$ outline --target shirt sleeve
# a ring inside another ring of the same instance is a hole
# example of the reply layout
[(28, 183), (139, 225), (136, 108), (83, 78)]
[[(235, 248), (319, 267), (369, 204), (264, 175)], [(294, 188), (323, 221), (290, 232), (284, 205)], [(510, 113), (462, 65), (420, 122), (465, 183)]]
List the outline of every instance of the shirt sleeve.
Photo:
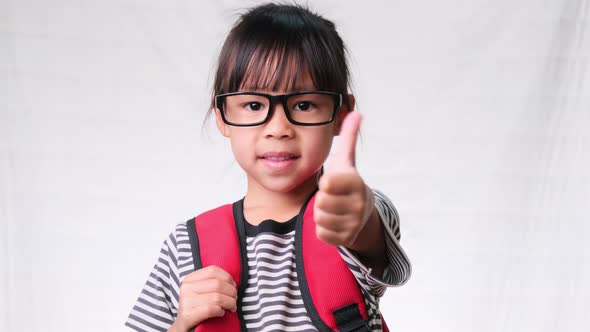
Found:
[(355, 276), (357, 280), (363, 289), (370, 292), (374, 297), (378, 298), (383, 295), (387, 287), (400, 286), (406, 283), (411, 274), (411, 264), (406, 254), (399, 243), (401, 236), (399, 220), (399, 216), (392, 202), (382, 193), (374, 189), (373, 190), (375, 197), (375, 206), (383, 223), (386, 247), (387, 263), (382, 277), (380, 278), (371, 275), (371, 269), (366, 266), (352, 253), (346, 248), (342, 246), (338, 248), (343, 258)]
[(142, 290), (125, 323), (126, 326), (136, 331), (147, 332), (166, 332), (173, 323), (175, 319), (177, 312), (179, 296), (179, 285), (180, 283), (178, 263), (178, 233), (187, 228), (180, 223), (176, 228), (164, 241), (162, 245), (156, 262)]

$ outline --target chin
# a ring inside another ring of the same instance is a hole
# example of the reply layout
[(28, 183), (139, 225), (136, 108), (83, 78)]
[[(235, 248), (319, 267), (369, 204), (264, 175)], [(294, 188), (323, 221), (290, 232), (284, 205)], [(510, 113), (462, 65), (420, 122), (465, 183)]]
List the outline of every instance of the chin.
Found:
[(275, 192), (282, 193), (288, 193), (293, 191), (308, 182), (315, 173), (310, 174), (312, 175), (307, 176), (291, 177), (287, 176), (265, 177), (264, 179), (260, 179), (259, 183), (268, 190)]
[(267, 179), (261, 183), (264, 187), (271, 191), (275, 192), (284, 193), (288, 193), (292, 191), (301, 185), (305, 180), (297, 181), (289, 179)]

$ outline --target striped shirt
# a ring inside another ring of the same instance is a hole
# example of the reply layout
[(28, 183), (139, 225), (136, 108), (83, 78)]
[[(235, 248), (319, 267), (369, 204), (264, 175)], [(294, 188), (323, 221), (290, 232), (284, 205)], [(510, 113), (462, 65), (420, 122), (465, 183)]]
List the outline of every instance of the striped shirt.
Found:
[[(266, 220), (256, 226), (246, 223), (247, 258), (249, 269), (248, 283), (245, 292), (238, 305), (242, 308), (243, 318), (248, 331), (317, 331), (306, 312), (299, 288), (295, 266), (295, 217), (287, 222)], [(166, 331), (176, 318), (179, 299), (179, 289), (184, 277), (194, 271), (194, 267), (186, 223), (180, 223), (163, 243), (158, 259), (126, 321), (125, 325), (136, 331)], [(397, 211), (389, 199), (378, 191), (374, 190), (376, 208), (384, 224), (388, 263), (381, 279), (371, 276), (371, 270), (365, 266), (345, 247), (338, 247), (338, 251), (358, 282), (368, 311), (369, 325), (372, 331), (382, 331), (379, 307), (379, 298), (384, 294), (386, 287), (403, 285), (411, 275), (411, 265), (399, 242), (400, 237), (399, 218)]]

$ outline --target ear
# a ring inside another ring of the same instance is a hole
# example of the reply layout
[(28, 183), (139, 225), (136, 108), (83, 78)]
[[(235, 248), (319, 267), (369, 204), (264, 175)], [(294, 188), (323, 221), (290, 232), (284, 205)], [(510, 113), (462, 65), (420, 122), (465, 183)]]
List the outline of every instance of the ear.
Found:
[(216, 124), (219, 131), (221, 135), (223, 135), (225, 137), (229, 137), (229, 130), (228, 125), (224, 123), (222, 118), (221, 115), (221, 111), (217, 108), (214, 109), (215, 112)]
[(349, 106), (346, 105), (346, 103), (343, 103), (340, 109), (337, 114), (337, 116), (335, 120), (335, 128), (334, 126), (335, 131), (334, 135), (337, 136), (340, 134), (342, 124), (346, 116), (355, 110), (355, 97), (352, 95), (348, 95)]

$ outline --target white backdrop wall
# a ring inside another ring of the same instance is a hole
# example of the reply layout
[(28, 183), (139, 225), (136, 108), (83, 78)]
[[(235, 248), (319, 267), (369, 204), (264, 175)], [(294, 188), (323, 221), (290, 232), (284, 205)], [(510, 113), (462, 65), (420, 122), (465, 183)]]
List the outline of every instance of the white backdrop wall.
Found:
[[(311, 7), (335, 21), (350, 50), (359, 110), (366, 115), (358, 150), (359, 168), (367, 183), (389, 194), (402, 216), (402, 243), (413, 263), (413, 276), (405, 286), (388, 290), (381, 307), (394, 331), (590, 331), (590, 45), (589, 0), (341, 1), (308, 1)], [(226, 143), (209, 123), (201, 129), (208, 103), (214, 61), (225, 34), (241, 10), (259, 1), (0, 0), (0, 331), (124, 331), (123, 323), (158, 255), (160, 244), (175, 225), (206, 209), (238, 199), (245, 191), (245, 180)]]

